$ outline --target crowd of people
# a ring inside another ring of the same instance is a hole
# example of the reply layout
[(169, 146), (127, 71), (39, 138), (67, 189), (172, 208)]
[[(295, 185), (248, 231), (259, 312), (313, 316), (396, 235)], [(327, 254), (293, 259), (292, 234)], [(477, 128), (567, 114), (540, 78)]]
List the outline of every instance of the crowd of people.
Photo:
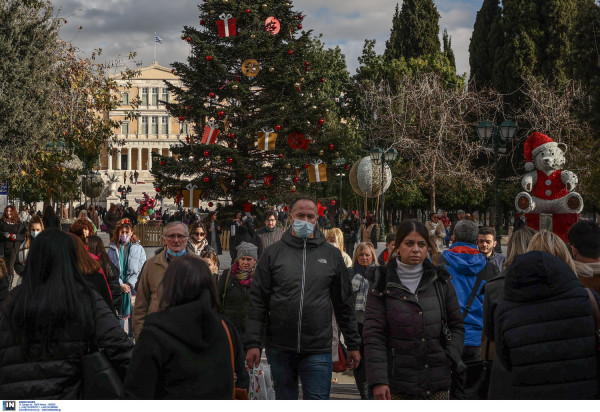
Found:
[[(182, 215), (166, 220), (162, 230), (164, 245), (149, 256), (136, 237), (134, 216), (114, 206), (100, 215), (93, 206), (81, 211), (66, 233), (60, 230), (60, 219), (51, 211), (24, 221), (13, 206), (7, 206), (1, 219), (4, 259), (0, 261), (0, 395), (3, 399), (83, 399), (91, 384), (83, 369), (83, 357), (100, 349), (114, 370), (120, 392), (106, 397), (130, 399), (232, 399), (240, 394), (236, 389), (249, 387), (251, 369), (260, 365), (264, 350), (272, 375), (277, 400), (298, 400), (301, 382), (303, 399), (330, 399), (333, 365), (344, 356), (362, 400), (479, 399), (481, 388), (476, 393), (466, 378), (470, 366), (482, 359), (493, 360), (490, 381), (485, 383), (488, 399), (593, 399), (599, 397), (598, 338), (593, 312), (600, 299), (600, 227), (592, 220), (580, 220), (569, 229), (567, 244), (552, 232), (535, 231), (523, 225), (511, 234), (505, 255), (496, 250), (496, 230), (463, 217), (452, 224), (446, 214), (430, 213), (428, 221), (404, 220), (385, 239), (385, 249), (377, 256), (377, 225), (369, 212), (363, 222), (352, 212), (339, 228), (321, 229), (316, 201), (300, 196), (289, 205), (284, 226), (275, 210), (264, 213), (263, 226), (257, 229), (256, 219), (244, 211), (222, 225), (216, 212), (184, 222)], [(221, 268), (221, 235), (226, 224), (230, 230), (231, 267)], [(111, 234), (108, 246), (97, 234), (101, 229)]]

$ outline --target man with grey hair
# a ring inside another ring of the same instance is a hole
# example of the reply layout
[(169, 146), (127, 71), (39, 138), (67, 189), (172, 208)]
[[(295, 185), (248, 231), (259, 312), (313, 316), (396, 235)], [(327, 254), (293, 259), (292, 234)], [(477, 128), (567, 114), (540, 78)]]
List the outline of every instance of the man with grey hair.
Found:
[(139, 277), (133, 316), (133, 327), (135, 339), (137, 339), (141, 331), (146, 318), (150, 313), (157, 312), (160, 299), (159, 293), (159, 286), (163, 278), (169, 263), (186, 254), (186, 247), (188, 239), (188, 227), (180, 221), (174, 221), (167, 224), (163, 230), (163, 241), (165, 244), (165, 248), (154, 256), (147, 260), (143, 268)]
[[(455, 289), (464, 319), (465, 337), (462, 359), (465, 362), (481, 359), (481, 337), (483, 326), (483, 297), (480, 293), (482, 288), (486, 281), (491, 279), (499, 274), (497, 266), (492, 262), (488, 262), (485, 256), (480, 253), (477, 246), (479, 231), (478, 225), (470, 220), (462, 220), (457, 222), (454, 231), (454, 240), (451, 248), (443, 252), (443, 263), (448, 271), (452, 276), (452, 283)], [(473, 395), (466, 392), (461, 382), (457, 379), (451, 390), (451, 396), (456, 399), (470, 399)]]
[(451, 225), (450, 232), (450, 239), (454, 245), (455, 239), (454, 231), (457, 223), (464, 220), (466, 216), (466, 214), (464, 210), (458, 210), (457, 213), (457, 220)]

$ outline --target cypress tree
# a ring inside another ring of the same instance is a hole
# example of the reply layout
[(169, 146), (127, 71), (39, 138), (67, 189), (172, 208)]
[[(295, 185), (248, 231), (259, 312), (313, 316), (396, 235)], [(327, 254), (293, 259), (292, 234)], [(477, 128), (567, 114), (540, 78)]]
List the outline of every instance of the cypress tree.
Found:
[(446, 29), (444, 29), (443, 36), (443, 52), (444, 56), (446, 56), (450, 64), (454, 69), (455, 72), (456, 70), (456, 63), (455, 56), (452, 49), (451, 44), (451, 38), (448, 34)]
[(386, 46), (385, 57), (389, 59), (396, 59), (403, 57), (406, 59), (419, 57), (440, 51), (439, 30), (439, 20), (440, 16), (433, 0), (404, 0), (400, 13), (398, 13), (398, 8), (394, 17), (391, 37)]
[(503, 34), (501, 28), (501, 9), (499, 5), (499, 0), (484, 0), (481, 8), (478, 12), (476, 18), (469, 48), (470, 77), (470, 81), (479, 86), (486, 86), (491, 84), (496, 51), (502, 47), (503, 41)]

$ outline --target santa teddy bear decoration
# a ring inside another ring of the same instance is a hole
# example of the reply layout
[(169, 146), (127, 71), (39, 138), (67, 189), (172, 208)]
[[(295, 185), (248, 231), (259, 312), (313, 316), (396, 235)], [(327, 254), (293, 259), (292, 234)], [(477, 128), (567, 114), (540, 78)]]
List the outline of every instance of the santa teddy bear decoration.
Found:
[(534, 213), (563, 214), (581, 213), (583, 207), (583, 199), (579, 194), (573, 191), (578, 182), (577, 176), (573, 172), (562, 170), (565, 163), (565, 153), (568, 147), (563, 143), (556, 143), (550, 137), (538, 132), (534, 132), (529, 136), (524, 145), (526, 163), (524, 168), (529, 172), (521, 179), (521, 185), (525, 191), (518, 194), (515, 201), (516, 208), (520, 212), (530, 214)]

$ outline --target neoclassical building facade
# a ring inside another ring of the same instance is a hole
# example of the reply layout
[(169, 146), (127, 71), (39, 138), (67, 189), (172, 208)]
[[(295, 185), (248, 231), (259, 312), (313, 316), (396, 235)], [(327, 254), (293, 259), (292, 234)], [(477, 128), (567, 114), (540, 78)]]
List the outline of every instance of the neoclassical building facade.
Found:
[[(149, 171), (152, 167), (152, 152), (160, 153), (164, 156), (171, 155), (169, 147), (180, 140), (185, 142), (185, 136), (193, 131), (189, 130), (187, 123), (180, 123), (178, 119), (170, 116), (163, 101), (171, 103), (175, 100), (170, 96), (165, 84), (165, 80), (177, 85), (181, 85), (181, 80), (168, 68), (160, 66), (156, 61), (150, 66), (139, 69), (140, 75), (133, 79), (129, 88), (120, 80), (121, 104), (119, 108), (108, 113), (110, 119), (122, 122), (120, 129), (115, 131), (116, 137), (125, 143), (121, 146), (114, 146), (112, 157), (105, 146), (100, 158), (100, 169), (104, 171), (109, 175), (114, 173), (123, 175), (123, 171), (139, 171), (140, 179), (146, 181), (152, 180)], [(135, 109), (139, 114), (138, 118), (131, 120), (126, 120), (126, 113), (134, 109), (131, 103), (138, 99), (139, 103)]]

